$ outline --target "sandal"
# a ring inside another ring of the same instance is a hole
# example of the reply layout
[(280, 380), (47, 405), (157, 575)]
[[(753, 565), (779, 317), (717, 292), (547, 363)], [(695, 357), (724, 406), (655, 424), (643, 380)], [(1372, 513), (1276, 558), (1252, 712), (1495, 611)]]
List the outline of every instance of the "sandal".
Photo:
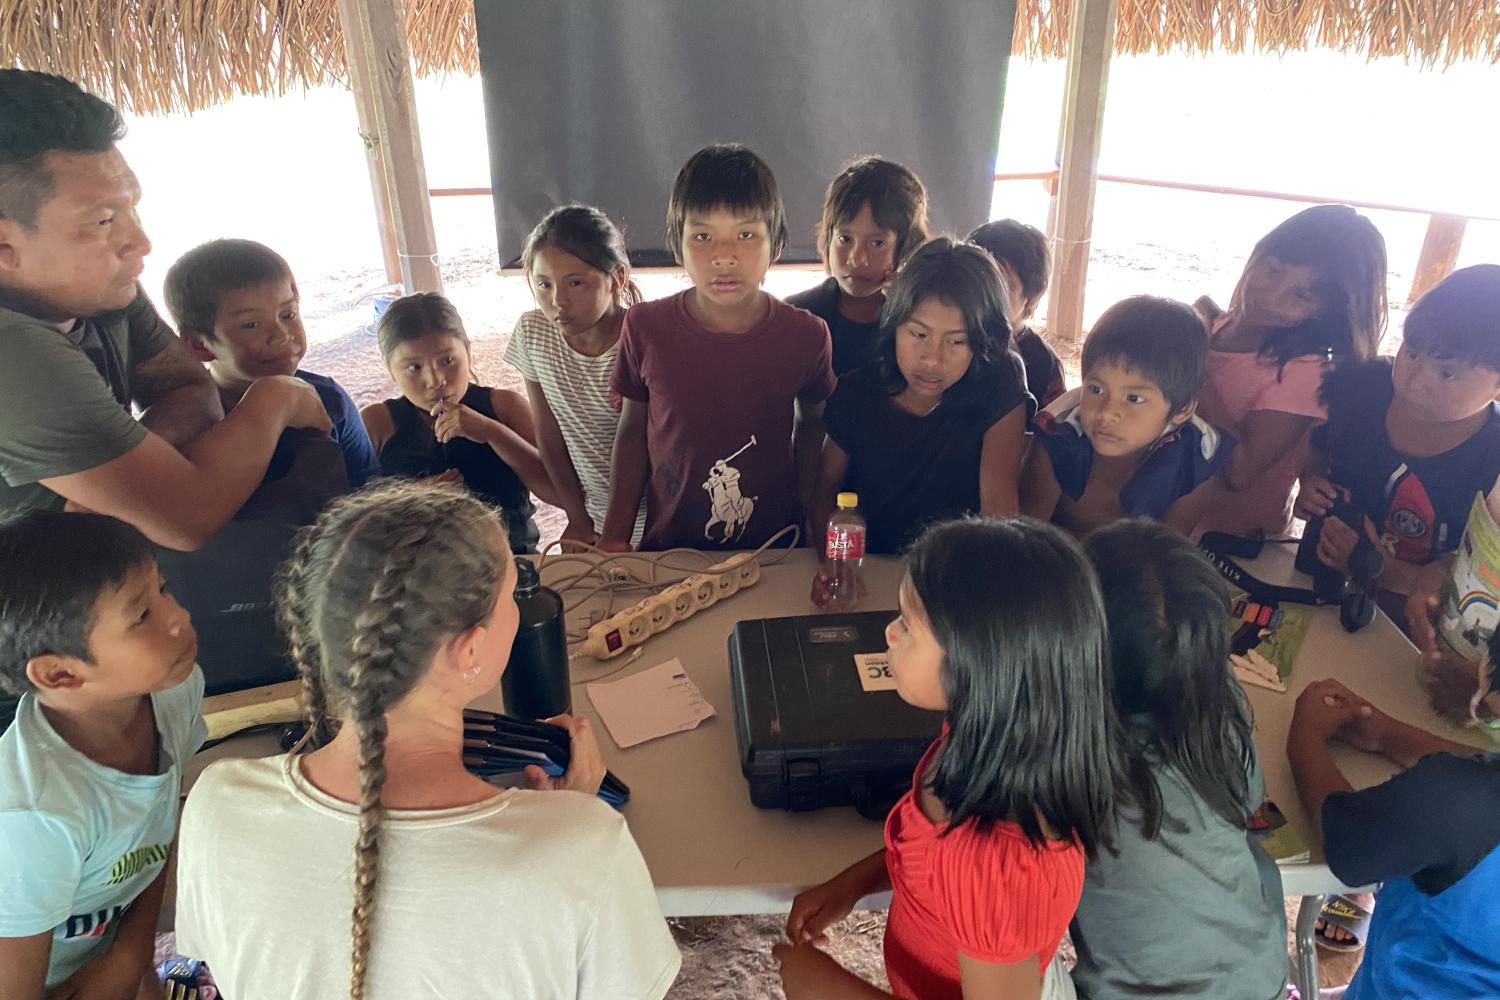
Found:
[[(1360, 906), (1344, 895), (1329, 895), (1324, 897), (1319, 916), (1324, 921), (1324, 929), (1315, 932), (1315, 941), (1318, 947), (1332, 952), (1349, 953), (1358, 951), (1364, 947), (1365, 939), (1372, 916), (1371, 912)], [(1336, 941), (1326, 935), (1329, 926), (1340, 928), (1352, 936), (1352, 940)]]

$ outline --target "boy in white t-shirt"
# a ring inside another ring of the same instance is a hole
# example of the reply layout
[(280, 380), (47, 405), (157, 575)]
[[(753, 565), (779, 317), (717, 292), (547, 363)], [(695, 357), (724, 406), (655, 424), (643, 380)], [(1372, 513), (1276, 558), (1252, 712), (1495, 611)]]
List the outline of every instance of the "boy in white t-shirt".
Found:
[(188, 615), (167, 592), (148, 541), (135, 527), (104, 515), (35, 511), (0, 525), (0, 689), (21, 695), (14, 721), (0, 738), (0, 962), (6, 995), (93, 998), (161, 997), (161, 987), (152, 970), (154, 937), (175, 826), (183, 765), (206, 736), (199, 712), (205, 682), (195, 663), (197, 640)]

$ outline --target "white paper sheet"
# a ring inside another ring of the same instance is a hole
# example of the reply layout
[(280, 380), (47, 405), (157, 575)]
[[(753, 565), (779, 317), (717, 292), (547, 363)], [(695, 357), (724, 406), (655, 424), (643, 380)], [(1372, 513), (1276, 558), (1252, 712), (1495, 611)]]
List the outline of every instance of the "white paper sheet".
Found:
[(586, 689), (590, 700), (617, 745), (623, 749), (662, 736), (693, 729), (716, 713), (687, 674), (679, 660), (675, 658), (660, 665), (614, 682), (587, 684)]

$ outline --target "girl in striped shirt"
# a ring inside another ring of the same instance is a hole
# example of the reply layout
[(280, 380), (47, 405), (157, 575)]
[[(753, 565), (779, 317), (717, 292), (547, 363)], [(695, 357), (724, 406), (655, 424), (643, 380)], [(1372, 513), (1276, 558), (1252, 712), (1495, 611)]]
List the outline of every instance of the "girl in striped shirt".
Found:
[[(542, 458), (569, 521), (561, 538), (596, 544), (607, 511), (612, 450), (619, 418), (618, 399), (611, 399), (608, 387), (625, 310), (642, 298), (630, 277), (625, 242), (618, 228), (597, 208), (569, 204), (549, 211), (528, 237), (520, 258), (538, 308), (521, 316), (505, 357), (524, 377)], [(644, 514), (644, 502), (636, 522), (633, 540), (639, 540)]]

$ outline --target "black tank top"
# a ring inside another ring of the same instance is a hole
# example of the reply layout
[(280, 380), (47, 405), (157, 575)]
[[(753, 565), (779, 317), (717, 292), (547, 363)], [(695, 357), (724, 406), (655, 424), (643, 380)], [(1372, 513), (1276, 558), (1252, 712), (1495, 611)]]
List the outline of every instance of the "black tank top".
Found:
[[(439, 445), (425, 414), (403, 396), (385, 402), (394, 426), (394, 433), (384, 444), (378, 455), (381, 471), (388, 475), (423, 477), (458, 468), (471, 492), (501, 509), (505, 517), (511, 551), (515, 553), (535, 553), (539, 534), (533, 518), (534, 510), (529, 491), (516, 473), (489, 445), (458, 437)], [(491, 419), (496, 419), (492, 403), (491, 389), (471, 383), (461, 400), (462, 404)]]

